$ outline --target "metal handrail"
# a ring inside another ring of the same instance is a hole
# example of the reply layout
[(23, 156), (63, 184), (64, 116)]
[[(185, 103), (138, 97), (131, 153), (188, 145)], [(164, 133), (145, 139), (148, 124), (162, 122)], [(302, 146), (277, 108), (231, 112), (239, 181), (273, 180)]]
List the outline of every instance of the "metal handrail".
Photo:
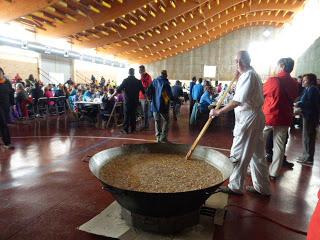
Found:
[(42, 68), (38, 67), (38, 69), (39, 75), (43, 76), (45, 79), (49, 81), (49, 83), (58, 84), (59, 84), (59, 81), (49, 75), (49, 73), (48, 73), (44, 70)]
[(88, 79), (85, 75), (84, 75), (77, 71), (76, 70), (76, 74), (82, 81), (83, 79), (85, 83), (90, 83), (89, 77)]

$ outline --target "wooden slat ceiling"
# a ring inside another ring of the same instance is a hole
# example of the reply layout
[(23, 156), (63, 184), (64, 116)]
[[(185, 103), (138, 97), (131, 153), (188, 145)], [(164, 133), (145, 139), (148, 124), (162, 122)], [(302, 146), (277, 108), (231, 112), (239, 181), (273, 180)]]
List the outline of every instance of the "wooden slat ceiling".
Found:
[(67, 37), (76, 45), (89, 48), (95, 48), (100, 52), (114, 55), (121, 58), (140, 63), (149, 63), (185, 52), (214, 40), (237, 29), (249, 26), (273, 26), (278, 27), (291, 20), (295, 13), (303, 7), (305, 0), (27, 0), (0, 0), (0, 9), (5, 9), (0, 12), (0, 23), (13, 20), (25, 24), (29, 28), (33, 28), (37, 33), (54, 37)]

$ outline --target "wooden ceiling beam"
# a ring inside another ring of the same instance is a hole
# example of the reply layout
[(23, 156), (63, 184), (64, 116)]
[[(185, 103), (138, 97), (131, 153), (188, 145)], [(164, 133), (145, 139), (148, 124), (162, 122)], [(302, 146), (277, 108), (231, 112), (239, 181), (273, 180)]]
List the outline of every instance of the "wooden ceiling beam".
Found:
[[(215, 29), (216, 28), (220, 25), (231, 20), (237, 20), (238, 17), (241, 16), (248, 21), (251, 22), (255, 15), (250, 15), (246, 17), (244, 16), (240, 13), (239, 15), (234, 14), (232, 17), (230, 14), (224, 16), (219, 19), (214, 19), (213, 23), (212, 21), (207, 22), (205, 27), (200, 25), (198, 28), (199, 29), (193, 28), (191, 32), (189, 31), (184, 31), (184, 35), (183, 36), (179, 35), (178, 39), (173, 37), (169, 38), (170, 42), (165, 39), (162, 40), (163, 44), (159, 44), (158, 42), (156, 46), (155, 46), (151, 44), (144, 47), (148, 47), (149, 51), (153, 52), (154, 53), (166, 48), (173, 47), (178, 44), (182, 41), (189, 39), (189, 40), (196, 36), (198, 36), (204, 34), (209, 30)], [(276, 11), (275, 13), (274, 11), (273, 15), (267, 15), (266, 13), (267, 20), (275, 21), (276, 18), (278, 22), (286, 22), (290, 21), (292, 15), (288, 14), (285, 17), (281, 16), (275, 16)], [(260, 14), (260, 10), (259, 12), (251, 12), (251, 14), (255, 13)], [(258, 17), (257, 20), (259, 16), (260, 15), (255, 16)]]
[(269, 26), (278, 27), (279, 23), (269, 23), (265, 22), (261, 21), (263, 22), (250, 22), (240, 25), (237, 26), (233, 28), (227, 29), (216, 35), (209, 38), (203, 39), (197, 43), (191, 42), (176, 50), (166, 54), (158, 55), (158, 57), (152, 57), (154, 58), (148, 57), (128, 57), (123, 59), (125, 59), (130, 62), (140, 64), (148, 64), (166, 59), (167, 58), (176, 56), (180, 54), (182, 54), (194, 49), (202, 46), (220, 38), (234, 31), (238, 30), (242, 28), (254, 26)]
[(59, 0), (16, 0), (11, 2), (2, 0), (1, 2), (0, 0), (0, 23), (2, 23), (10, 21), (25, 16), (43, 9), (55, 3), (59, 2)]
[[(141, 51), (137, 51), (137, 53), (127, 54), (119, 54), (118, 57), (131, 59), (129, 58), (132, 56), (137, 59), (141, 58), (148, 59), (154, 59), (154, 56), (163, 56), (167, 54), (169, 55), (186, 49), (208, 40), (218, 36), (223, 32), (236, 27), (249, 23), (261, 22), (265, 22), (266, 25), (270, 23), (279, 23), (281, 24), (285, 22), (280, 17), (276, 17), (271, 15), (265, 15), (261, 16), (259, 15), (253, 16), (253, 15), (246, 18), (242, 17), (239, 20), (239, 15), (234, 21), (230, 20), (220, 24), (221, 27), (217, 27), (208, 30), (208, 34), (202, 34), (195, 36), (196, 38), (185, 39), (182, 43), (184, 45), (179, 44), (175, 44), (179, 47), (176, 48), (172, 46), (168, 47), (163, 47), (160, 51), (156, 52), (152, 52), (153, 56), (145, 48), (142, 53)], [(144, 57), (147, 53), (148, 57)]]
[(130, 26), (126, 29), (117, 28), (117, 32), (112, 32), (109, 36), (105, 36), (100, 39), (96, 40), (90, 39), (90, 41), (79, 43), (80, 46), (92, 48), (110, 44), (114, 42), (120, 41), (127, 38), (139, 33), (143, 32), (149, 29), (151, 29), (171, 20), (178, 16), (198, 7), (203, 3), (209, 0), (200, 0), (197, 2), (188, 0), (184, 4), (182, 1), (177, 4), (176, 8), (174, 8), (169, 5), (166, 8), (166, 12), (162, 12), (161, 10), (157, 11), (155, 17), (145, 14), (146, 21), (137, 21), (137, 24), (134, 26)]
[[(282, 25), (281, 23), (275, 23), (262, 21), (260, 22), (250, 22), (240, 25), (233, 27), (235, 28), (226, 29), (222, 31), (216, 35), (213, 36), (205, 39), (202, 39), (196, 43), (195, 42), (191, 42), (187, 44), (186, 44), (180, 48), (173, 50), (175, 51), (168, 52), (164, 54), (159, 55), (157, 55), (161, 57), (156, 57), (150, 58), (152, 57), (145, 58), (141, 57), (139, 58), (134, 58), (126, 59), (129, 61), (139, 63), (144, 64), (148, 64), (153, 62), (160, 61), (169, 57), (175, 56), (189, 51), (202, 46), (220, 38), (232, 32), (240, 29), (245, 27), (258, 26), (269, 26), (278, 27)], [(137, 59), (139, 59), (139, 61), (137, 62)]]
[(154, 0), (137, 0), (131, 1), (128, 0), (121, 3), (118, 1), (113, 1), (111, 4), (111, 8), (101, 7), (100, 13), (96, 13), (89, 11), (86, 16), (77, 15), (77, 22), (70, 20), (66, 19), (66, 23), (62, 26), (58, 28), (48, 28), (47, 31), (40, 31), (39, 33), (46, 35), (49, 35), (53, 37), (64, 37), (72, 35), (95, 27), (110, 21), (141, 7), (146, 4)]
[[(151, 47), (155, 43), (162, 41), (168, 38), (172, 39), (174, 35), (178, 35), (180, 32), (184, 32), (193, 27), (197, 26), (201, 26), (202, 29), (206, 29), (208, 26), (202, 26), (204, 20), (198, 17), (200, 16), (194, 16), (194, 18), (189, 20), (185, 23), (180, 25), (175, 28), (170, 28), (161, 35), (155, 34), (151, 37), (144, 38), (144, 40), (137, 38), (135, 42), (128, 40), (129, 44), (120, 47), (113, 44), (105, 47), (101, 50), (110, 54), (117, 54), (120, 52), (124, 52), (129, 51), (147, 46)], [(254, 3), (250, 6), (245, 4), (242, 9), (242, 2), (239, 0), (237, 5), (233, 5), (228, 8), (223, 10), (215, 8), (216, 10), (213, 14), (208, 14), (205, 9), (202, 10), (206, 17), (206, 24), (213, 25), (215, 21), (221, 22), (225, 21), (239, 15), (244, 14), (251, 12), (270, 10), (287, 10), (288, 8), (287, 4), (283, 4), (279, 3), (276, 7), (274, 3), (266, 4), (262, 2), (260, 4)], [(295, 11), (297, 7), (301, 7), (300, 6), (290, 6), (291, 11)], [(236, 12), (232, 8), (236, 6)], [(213, 17), (213, 22), (209, 21)], [(228, 14), (226, 14), (226, 10), (228, 10)]]
[[(181, 22), (177, 25), (173, 27), (172, 24), (173, 21), (170, 21), (165, 24), (170, 26), (167, 30), (162, 32), (162, 34), (153, 34), (153, 36), (142, 39), (137, 38), (135, 42), (131, 41), (127, 41), (131, 44), (120, 48), (120, 51), (127, 51), (133, 48), (139, 48), (153, 43), (161, 40), (168, 37), (185, 30), (191, 27), (199, 24), (205, 20), (216, 15), (217, 14), (223, 11), (227, 8), (229, 8), (240, 3), (245, 2), (249, 0), (237, 0), (225, 1), (221, 3), (217, 4), (216, 0), (211, 0), (211, 9), (206, 8), (202, 8), (203, 14), (193, 14), (193, 18), (188, 19), (184, 22)], [(117, 48), (113, 45), (106, 46), (106, 45), (101, 43), (102, 45), (96, 47), (103, 47), (106, 51), (110, 50), (117, 54)], [(83, 42), (78, 45), (85, 47), (89, 47), (86, 42)], [(203, 17), (205, 14), (205, 18)], [(147, 30), (149, 29), (144, 29)]]

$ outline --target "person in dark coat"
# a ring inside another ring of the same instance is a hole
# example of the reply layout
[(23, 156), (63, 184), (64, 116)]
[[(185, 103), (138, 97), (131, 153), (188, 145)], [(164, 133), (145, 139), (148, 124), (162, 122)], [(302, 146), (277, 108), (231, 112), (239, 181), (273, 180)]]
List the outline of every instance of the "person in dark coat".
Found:
[(9, 81), (6, 80), (4, 76), (4, 72), (2, 68), (0, 68), (0, 131), (4, 145), (5, 150), (6, 149), (13, 149), (13, 147), (11, 144), (11, 139), (9, 129), (7, 125), (9, 118), (10, 108), (10, 104), (12, 97), (13, 92), (12, 87)]
[(304, 92), (299, 102), (296, 103), (297, 106), (301, 108), (303, 117), (303, 132), (302, 136), (303, 144), (303, 155), (297, 161), (303, 164), (313, 165), (314, 159), (315, 148), (317, 128), (319, 124), (320, 105), (320, 95), (319, 90), (317, 87), (317, 78), (315, 74), (310, 73), (303, 76), (303, 82)]
[(39, 113), (38, 108), (38, 99), (43, 97), (44, 95), (44, 93), (38, 81), (37, 83), (36, 81), (35, 86), (31, 91), (31, 95), (34, 100), (34, 103), (35, 113)]
[(177, 116), (180, 112), (181, 105), (181, 101), (180, 98), (183, 97), (183, 90), (181, 86), (181, 83), (178, 79), (175, 84), (172, 88), (173, 102), (172, 100), (173, 108), (173, 118), (176, 122), (177, 118)]
[(143, 86), (140, 80), (134, 77), (135, 71), (132, 67), (129, 70), (129, 77), (123, 80), (121, 84), (117, 89), (117, 90), (110, 98), (114, 97), (117, 93), (122, 93), (120, 92), (124, 91), (124, 121), (123, 130), (125, 133), (129, 133), (131, 128), (131, 133), (135, 131), (136, 131), (136, 115), (137, 109), (139, 102), (139, 94), (140, 90), (145, 95), (145, 91)]

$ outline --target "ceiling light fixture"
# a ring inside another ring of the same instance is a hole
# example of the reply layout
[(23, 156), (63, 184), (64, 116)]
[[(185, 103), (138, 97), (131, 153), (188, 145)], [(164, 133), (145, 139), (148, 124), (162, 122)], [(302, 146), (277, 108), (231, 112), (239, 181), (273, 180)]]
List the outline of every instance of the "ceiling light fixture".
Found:
[(100, 10), (91, 5), (89, 5), (88, 8), (92, 11), (96, 13), (100, 13)]
[(59, 1), (59, 4), (64, 7), (67, 8), (68, 6), (68, 4), (64, 1)]
[(78, 14), (84, 17), (87, 17), (87, 14), (86, 14), (82, 11), (78, 9), (77, 12)]
[(140, 15), (139, 14), (139, 18), (143, 21), (146, 21), (146, 18), (144, 16)]
[(111, 8), (111, 4), (105, 1), (101, 1), (101, 3), (104, 7)]
[(129, 21), (132, 25), (136, 25), (136, 22), (134, 20), (130, 19)]
[(152, 17), (156, 17), (155, 11), (154, 13), (151, 9), (149, 12)]
[(164, 7), (162, 6), (164, 5), (160, 5), (159, 7), (162, 12), (165, 13), (166, 11)]
[(124, 29), (127, 29), (127, 26), (122, 23), (120, 23), (119, 26)]
[(77, 22), (77, 19), (74, 17), (68, 14), (65, 14), (66, 17), (71, 20), (75, 22)]

